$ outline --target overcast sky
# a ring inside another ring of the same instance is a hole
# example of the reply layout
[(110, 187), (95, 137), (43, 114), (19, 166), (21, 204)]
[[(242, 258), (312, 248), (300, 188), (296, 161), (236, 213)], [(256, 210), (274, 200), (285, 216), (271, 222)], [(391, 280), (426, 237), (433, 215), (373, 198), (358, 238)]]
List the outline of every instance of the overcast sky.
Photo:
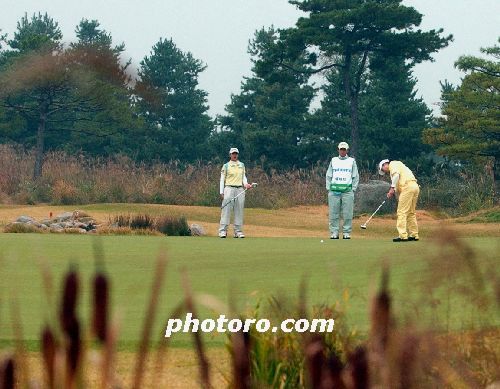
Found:
[[(249, 75), (251, 66), (247, 52), (247, 45), (255, 30), (265, 26), (288, 27), (293, 25), (300, 14), (287, 0), (146, 0), (142, 1), (132, 0), (0, 0), (0, 28), (11, 35), (16, 27), (16, 23), (25, 13), (48, 12), (59, 24), (63, 32), (65, 41), (75, 40), (74, 28), (82, 18), (98, 19), (104, 29), (111, 32), (116, 43), (126, 42), (126, 54), (136, 66), (144, 56), (148, 54), (160, 37), (172, 38), (179, 48), (185, 51), (191, 51), (195, 57), (205, 62), (209, 68), (200, 77), (200, 86), (209, 93), (210, 114), (223, 113), (225, 105), (229, 103), (231, 93), (238, 93), (243, 75)], [(500, 0), (404, 0), (405, 4), (413, 6), (424, 15), (422, 29), (444, 28), (446, 34), (453, 33), (455, 40), (450, 46), (435, 55), (436, 62), (418, 65), (414, 71), (418, 81), (418, 94), (433, 108), (432, 104), (438, 102), (440, 97), (440, 80), (448, 80), (455, 83), (459, 81), (461, 75), (453, 67), (454, 62), (461, 54), (479, 54), (479, 47), (492, 46), (500, 35)]]

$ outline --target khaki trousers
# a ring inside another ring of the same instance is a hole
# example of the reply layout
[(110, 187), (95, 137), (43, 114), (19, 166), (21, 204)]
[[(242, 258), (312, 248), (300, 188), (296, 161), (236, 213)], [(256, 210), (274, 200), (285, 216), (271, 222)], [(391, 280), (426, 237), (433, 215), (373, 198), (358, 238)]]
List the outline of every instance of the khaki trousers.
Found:
[(400, 238), (405, 239), (409, 236), (418, 238), (418, 226), (415, 211), (420, 190), (418, 184), (414, 181), (410, 181), (402, 188), (399, 196), (397, 212), (397, 229)]

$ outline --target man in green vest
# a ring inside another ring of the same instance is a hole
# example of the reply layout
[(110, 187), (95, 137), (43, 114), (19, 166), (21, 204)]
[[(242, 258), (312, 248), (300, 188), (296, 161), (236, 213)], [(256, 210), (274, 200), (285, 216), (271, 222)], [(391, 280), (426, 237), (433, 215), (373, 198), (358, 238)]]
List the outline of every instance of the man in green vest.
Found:
[(343, 224), (343, 239), (351, 239), (352, 224), (354, 200), (354, 193), (357, 189), (359, 182), (359, 176), (356, 161), (347, 155), (349, 146), (346, 142), (340, 142), (338, 146), (339, 156), (331, 159), (326, 175), (326, 188), (328, 191), (329, 219), (330, 239), (339, 239), (340, 225), (340, 219), (342, 214)]

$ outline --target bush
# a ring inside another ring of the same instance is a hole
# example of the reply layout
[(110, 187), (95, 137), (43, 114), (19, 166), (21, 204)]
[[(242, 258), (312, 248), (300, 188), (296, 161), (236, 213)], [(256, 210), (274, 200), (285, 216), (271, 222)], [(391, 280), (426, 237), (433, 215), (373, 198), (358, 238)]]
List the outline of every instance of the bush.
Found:
[(4, 231), (6, 233), (38, 233), (42, 232), (42, 230), (33, 225), (22, 223), (12, 223), (5, 226)]
[(418, 208), (425, 208), (438, 209), (446, 212), (453, 216), (468, 214), (484, 209), (493, 208), (495, 205), (493, 186), (490, 178), (483, 174), (468, 173), (460, 175), (435, 175), (429, 178), (425, 178), (421, 181), (421, 190)]
[(131, 214), (125, 215), (121, 214), (115, 216), (110, 220), (110, 224), (119, 227), (125, 227), (129, 228), (133, 230), (147, 229), (151, 230), (155, 228), (155, 218), (147, 214), (129, 215)]
[(190, 236), (190, 230), (186, 219), (184, 216), (180, 217), (168, 216), (162, 216), (157, 220), (156, 225), (156, 229), (160, 232), (168, 236)]
[(131, 217), (130, 222), (130, 226), (133, 230), (146, 229), (154, 229), (155, 225), (155, 219), (149, 215), (147, 214), (144, 214), (140, 215), (136, 215)]

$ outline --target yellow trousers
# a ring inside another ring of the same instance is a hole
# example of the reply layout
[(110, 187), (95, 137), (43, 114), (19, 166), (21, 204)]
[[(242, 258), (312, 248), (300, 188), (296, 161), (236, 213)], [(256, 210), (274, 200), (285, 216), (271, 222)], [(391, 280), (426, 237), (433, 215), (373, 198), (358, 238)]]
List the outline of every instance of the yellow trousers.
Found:
[(420, 190), (418, 184), (414, 181), (409, 181), (403, 188), (402, 186), (399, 196), (397, 212), (397, 228), (400, 238), (405, 239), (409, 236), (418, 238), (418, 228), (415, 211)]

